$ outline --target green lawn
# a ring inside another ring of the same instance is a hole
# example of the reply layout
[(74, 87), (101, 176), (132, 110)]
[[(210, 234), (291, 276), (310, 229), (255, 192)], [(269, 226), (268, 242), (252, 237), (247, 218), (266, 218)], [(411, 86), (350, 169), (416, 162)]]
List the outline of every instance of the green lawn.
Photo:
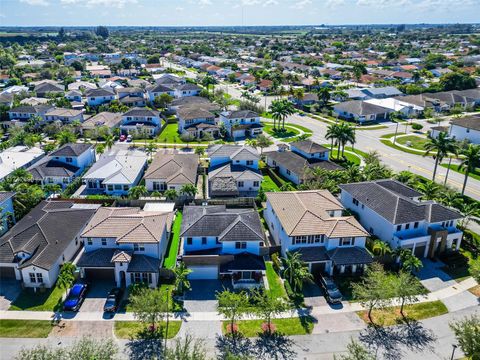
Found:
[(269, 289), (270, 293), (273, 297), (278, 298), (282, 297), (287, 298), (287, 295), (283, 284), (279, 276), (275, 271), (273, 267), (273, 265), (271, 261), (267, 261), (266, 263), (265, 261), (267, 281), (269, 285)]
[(366, 131), (367, 130), (378, 130), (388, 128), (388, 126), (384, 125), (367, 126), (363, 126), (359, 125), (361, 126), (356, 126), (356, 130)]
[[(181, 143), (181, 144), (185, 143), (181, 138), (179, 133), (178, 132), (178, 124), (176, 123), (170, 123), (172, 124), (167, 124), (160, 134), (158, 136), (156, 140), (159, 144), (160, 145), (163, 143)], [(207, 141), (194, 141), (190, 143), (210, 143)]]
[(407, 142), (411, 142), (411, 148), (420, 150), (425, 151), (424, 146), (428, 141), (428, 139), (413, 135), (406, 135), (408, 136), (397, 137), (396, 142), (402, 145), (407, 146)]
[(172, 226), (172, 232), (171, 237), (167, 251), (167, 256), (164, 260), (163, 268), (172, 268), (175, 266), (180, 242), (180, 230), (182, 219), (182, 212), (177, 210), (176, 215), (174, 222)]
[[(395, 135), (395, 133), (391, 133), (389, 134), (385, 134), (380, 137), (382, 139), (389, 139), (394, 137)], [(405, 132), (400, 132), (400, 131), (396, 134), (398, 135), (396, 136), (405, 134)]]
[(263, 180), (261, 184), (261, 188), (266, 192), (272, 192), (279, 191), (279, 188), (272, 179), (269, 175), (265, 174), (263, 177)]
[[(410, 320), (419, 320), (439, 316), (448, 313), (448, 309), (440, 300), (430, 302), (420, 303), (404, 306), (404, 315)], [(378, 325), (388, 326), (398, 324), (404, 322), (405, 319), (403, 319), (400, 313), (400, 307), (390, 307), (380, 310), (373, 310), (372, 313), (373, 322)], [(360, 311), (356, 313), (366, 322), (369, 322), (368, 316), (368, 311)]]
[(47, 338), (53, 326), (52, 322), (47, 320), (6, 320), (2, 319), (4, 320), (0, 320), (0, 338)]
[[(303, 335), (310, 334), (313, 329), (313, 319), (308, 316), (301, 317), (278, 319), (271, 320), (276, 328), (276, 332), (286, 335)], [(246, 337), (254, 337), (259, 335), (262, 331), (263, 320), (242, 320), (237, 322), (239, 331)], [(222, 329), (223, 333), (226, 333), (227, 325), (230, 323), (227, 321), (222, 321)]]
[[(478, 168), (476, 168), (474, 172), (470, 172), (469, 175), (469, 177), (471, 177), (477, 180), (480, 180), (480, 169)], [(455, 164), (451, 164), (450, 166), (450, 170), (460, 173), (464, 175), (465, 173), (464, 169), (460, 170), (459, 167), (459, 165)], [(448, 168), (448, 164), (442, 163), (441, 166), (445, 168)]]
[(274, 130), (273, 125), (266, 125), (263, 127), (263, 131), (275, 138), (279, 139), (283, 139), (296, 136), (300, 134), (300, 131), (294, 128), (285, 126), (285, 131), (282, 131)]
[[(356, 165), (360, 165), (361, 161), (361, 159), (357, 156), (353, 154), (345, 152), (344, 155), (347, 161), (354, 163)], [(331, 151), (330, 154), (330, 160), (336, 161), (338, 152), (335, 148), (332, 153)], [(340, 155), (340, 159), (342, 159), (341, 154)]]
[(381, 143), (397, 150), (412, 154), (417, 155), (422, 155), (425, 153), (422, 151), (418, 151), (412, 150), (402, 147), (395, 145), (389, 140), (380, 138), (380, 141)]
[[(117, 338), (124, 339), (130, 339), (141, 338), (142, 333), (149, 327), (143, 323), (135, 321), (115, 321), (114, 326), (114, 333)], [(169, 320), (169, 325), (167, 337), (170, 339), (176, 336), (180, 329), (182, 322), (177, 320), (173, 321)], [(162, 338), (165, 332), (166, 321), (160, 322)]]
[(45, 289), (44, 293), (38, 290), (35, 294), (32, 288), (28, 288), (24, 289), (16, 299), (12, 303), (9, 310), (17, 310), (40, 311), (56, 311), (62, 308), (62, 296), (66, 291), (56, 286), (51, 289)]

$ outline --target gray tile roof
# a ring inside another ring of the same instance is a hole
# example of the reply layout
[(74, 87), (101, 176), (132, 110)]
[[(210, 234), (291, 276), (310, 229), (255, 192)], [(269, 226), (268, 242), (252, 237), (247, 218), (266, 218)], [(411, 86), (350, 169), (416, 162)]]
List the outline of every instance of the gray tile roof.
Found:
[(259, 155), (256, 149), (250, 146), (235, 145), (223, 144), (216, 144), (208, 147), (207, 152), (210, 158), (219, 157), (228, 157), (233, 160), (251, 160), (258, 159)]
[(84, 252), (77, 263), (77, 267), (88, 268), (114, 268), (115, 264), (111, 261), (114, 254), (117, 249), (113, 248), (103, 248), (95, 250), (88, 252)]
[(85, 94), (87, 98), (88, 97), (93, 97), (106, 96), (110, 96), (114, 95), (114, 92), (112, 91), (107, 90), (103, 88), (97, 88), (95, 89), (88, 89)]
[(181, 237), (212, 236), (218, 237), (219, 241), (265, 241), (265, 236), (258, 212), (253, 209), (228, 209), (224, 206), (185, 206), (184, 209), (181, 228)]
[(124, 117), (130, 116), (135, 117), (158, 117), (160, 112), (152, 110), (144, 108), (143, 108), (136, 107), (129, 110), (122, 115)]
[(62, 146), (57, 150), (51, 153), (50, 155), (51, 157), (58, 156), (66, 156), (71, 157), (78, 156), (82, 154), (93, 147), (91, 144), (74, 143), (70, 143)]
[(54, 160), (53, 159), (45, 158), (28, 169), (28, 170), (32, 175), (34, 180), (40, 181), (48, 177), (72, 177), (78, 172), (80, 168), (73, 165)]
[(198, 163), (199, 163), (199, 156), (195, 154), (165, 154), (157, 153), (155, 157), (146, 172), (144, 178), (147, 179), (163, 179), (167, 181), (167, 183), (184, 184), (188, 183), (192, 184), (196, 183)]
[(84, 227), (95, 212), (95, 208), (75, 208), (74, 203), (70, 201), (43, 201), (33, 209), (0, 239), (0, 262), (12, 263), (17, 260), (15, 255), (19, 252), (26, 252), (31, 254), (31, 257), (25, 261), (20, 263), (20, 267), (32, 265), (48, 270), (54, 265), (65, 250), (74, 240), (76, 236)]
[(308, 247), (299, 247), (299, 248), (292, 251), (292, 252), (296, 252), (300, 253), (300, 256), (303, 262), (319, 262), (328, 261), (329, 259), (326, 249), (324, 246), (312, 246)]
[(340, 103), (335, 105), (335, 109), (344, 112), (355, 114), (362, 116), (363, 115), (382, 114), (386, 113), (391, 112), (391, 110), (377, 105), (365, 102), (361, 100), (354, 100)]
[(295, 147), (300, 150), (308, 154), (311, 154), (328, 152), (330, 150), (323, 146), (311, 140), (306, 140), (296, 141), (291, 143), (290, 145)]
[(250, 110), (238, 110), (236, 111), (231, 111), (223, 112), (222, 114), (225, 118), (229, 119), (248, 118), (255, 118), (260, 116), (257, 113)]
[(462, 118), (456, 119), (452, 119), (454, 120), (450, 124), (465, 128), (480, 131), (480, 116), (468, 116)]
[(220, 265), (220, 273), (226, 273), (238, 270), (251, 271), (262, 271), (266, 269), (264, 261), (262, 257), (254, 255), (247, 253), (242, 254), (234, 255), (234, 259), (226, 263)]
[(431, 201), (416, 201), (411, 199), (411, 197), (418, 197), (419, 193), (394, 180), (378, 180), (380, 181), (363, 182), (359, 183), (343, 184), (339, 186), (342, 190), (347, 192), (354, 198), (377, 213), (388, 221), (393, 224), (401, 224), (425, 220), (431, 223), (458, 219), (463, 218), (461, 214), (442, 205)]
[(161, 262), (159, 259), (152, 257), (140, 254), (133, 254), (133, 255), (128, 267), (127, 272), (151, 272), (155, 273), (158, 272), (161, 266)]
[(9, 199), (15, 195), (15, 192), (7, 191), (0, 191), (0, 203), (2, 203), (8, 199)]
[(331, 259), (334, 265), (349, 265), (364, 264), (368, 264), (374, 262), (372, 257), (365, 248), (358, 247), (354, 246), (355, 247), (338, 247), (328, 251), (327, 253), (329, 258)]

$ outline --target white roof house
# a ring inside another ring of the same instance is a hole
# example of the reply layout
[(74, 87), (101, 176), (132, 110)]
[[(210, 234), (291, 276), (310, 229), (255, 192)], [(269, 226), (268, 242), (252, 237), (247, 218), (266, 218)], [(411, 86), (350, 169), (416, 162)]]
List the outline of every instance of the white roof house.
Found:
[(408, 114), (412, 112), (419, 112), (424, 110), (424, 108), (420, 106), (405, 102), (398, 99), (392, 98), (387, 98), (383, 99), (373, 99), (363, 100), (367, 103), (373, 104), (379, 106), (390, 109), (393, 111), (399, 111)]
[(9, 148), (1, 152), (0, 153), (0, 180), (1, 180), (8, 176), (10, 173), (19, 168), (25, 168), (31, 165), (40, 159), (44, 156), (44, 152), (39, 148), (35, 147), (29, 148), (25, 146), (14, 146), (16, 147)]

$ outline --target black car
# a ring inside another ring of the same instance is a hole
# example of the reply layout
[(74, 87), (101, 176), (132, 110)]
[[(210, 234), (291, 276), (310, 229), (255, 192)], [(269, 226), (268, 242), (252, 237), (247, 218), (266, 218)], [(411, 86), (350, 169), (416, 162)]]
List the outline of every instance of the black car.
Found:
[(342, 299), (342, 295), (341, 293), (334, 282), (330, 277), (324, 276), (320, 276), (320, 283), (325, 293), (325, 297), (329, 303), (336, 304), (341, 303)]
[(85, 298), (87, 290), (87, 284), (79, 283), (75, 284), (74, 284), (69, 293), (67, 298), (64, 303), (64, 307), (63, 305), (65, 311), (78, 311), (82, 303)]
[(120, 288), (113, 288), (109, 293), (106, 300), (104, 307), (104, 312), (116, 312), (117, 310), (123, 295), (123, 290)]

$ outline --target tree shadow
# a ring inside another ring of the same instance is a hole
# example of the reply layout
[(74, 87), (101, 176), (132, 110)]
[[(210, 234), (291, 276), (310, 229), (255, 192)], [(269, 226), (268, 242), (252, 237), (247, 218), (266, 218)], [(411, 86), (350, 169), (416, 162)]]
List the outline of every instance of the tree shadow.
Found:
[(402, 357), (405, 348), (415, 352), (420, 352), (433, 349), (433, 344), (437, 339), (431, 330), (424, 328), (420, 322), (406, 318), (403, 324), (388, 327), (384, 327), (375, 325), (370, 325), (360, 333), (360, 341), (377, 354), (382, 354), (384, 359), (389, 360), (396, 360)]
[(297, 354), (293, 349), (294, 341), (289, 338), (283, 334), (276, 332), (271, 334), (265, 333), (259, 334), (259, 338), (255, 342), (254, 346), (254, 350), (258, 358), (283, 359), (295, 359)]
[(253, 345), (250, 339), (244, 337), (239, 332), (235, 336), (229, 335), (223, 335), (217, 336), (216, 343), (216, 347), (218, 351), (218, 359), (224, 359), (228, 354), (247, 357), (253, 355)]
[(143, 329), (136, 334), (135, 338), (131, 338), (129, 342), (126, 344), (127, 352), (128, 350), (129, 359), (135, 360), (152, 359), (159, 359), (163, 357), (163, 350), (164, 340), (162, 336), (162, 330), (160, 329), (156, 331), (151, 331), (147, 329)]

